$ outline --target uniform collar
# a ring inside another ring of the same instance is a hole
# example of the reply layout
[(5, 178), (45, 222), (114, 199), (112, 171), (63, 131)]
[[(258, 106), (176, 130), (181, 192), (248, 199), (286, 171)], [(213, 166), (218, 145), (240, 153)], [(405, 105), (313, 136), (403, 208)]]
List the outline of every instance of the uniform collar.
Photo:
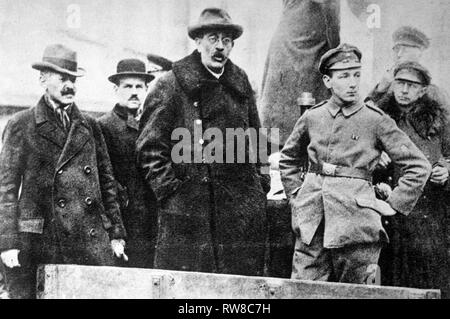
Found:
[(335, 117), (342, 108), (342, 112), (345, 117), (349, 117), (354, 114), (358, 112), (364, 105), (360, 99), (350, 105), (346, 106), (339, 100), (333, 95), (330, 99), (327, 105), (327, 108), (330, 113), (333, 117)]
[(114, 107), (113, 111), (121, 118), (126, 121), (128, 126), (137, 130), (139, 126), (138, 122), (135, 117), (137, 113), (137, 109), (136, 112), (132, 112), (135, 110), (130, 110), (129, 108), (116, 104)]

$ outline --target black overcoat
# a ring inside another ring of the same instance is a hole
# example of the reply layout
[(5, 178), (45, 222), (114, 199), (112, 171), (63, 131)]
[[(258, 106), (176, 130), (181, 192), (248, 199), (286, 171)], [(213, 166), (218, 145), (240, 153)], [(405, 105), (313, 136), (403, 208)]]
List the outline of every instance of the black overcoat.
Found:
[[(115, 261), (110, 244), (111, 239), (126, 238), (116, 197), (115, 182), (109, 157), (100, 127), (93, 119), (81, 113), (75, 104), (71, 107), (71, 127), (67, 133), (58, 125), (54, 113), (46, 103), (43, 97), (36, 106), (18, 113), (8, 122), (3, 135), (3, 146), (0, 157), (0, 250), (33, 248), (32, 253), (39, 263), (65, 263), (91, 265), (114, 265)], [(32, 242), (23, 242), (28, 238)]]
[[(188, 143), (193, 148), (184, 151), (193, 159), (193, 149), (199, 145), (204, 148), (212, 141), (214, 137), (194, 137), (194, 125), (200, 125), (203, 132), (209, 128), (218, 128), (225, 138), (226, 128), (259, 128), (260, 124), (252, 90), (245, 73), (229, 60), (223, 73), (219, 80), (212, 76), (201, 63), (200, 54), (196, 51), (175, 64), (172, 70), (162, 77), (148, 96), (144, 113), (148, 120), (137, 142), (138, 160), (145, 172), (145, 176), (161, 205), (158, 222), (159, 229), (155, 258), (155, 268), (251, 275), (262, 275), (264, 262), (264, 246), (266, 231), (266, 204), (267, 178), (260, 173), (260, 164), (254, 163), (176, 163), (171, 155), (173, 148), (181, 139), (179, 135), (171, 136), (175, 128), (184, 128), (189, 132)], [(225, 153), (225, 141), (222, 146)]]
[(98, 119), (100, 125), (106, 142), (114, 173), (115, 178), (118, 183), (118, 193), (124, 225), (127, 231), (127, 239), (126, 252), (129, 258), (127, 266), (132, 267), (153, 268), (153, 263), (154, 247), (155, 243), (157, 210), (156, 207), (157, 203), (153, 193), (149, 187), (145, 185), (143, 175), (136, 163), (136, 157), (135, 144), (139, 134), (139, 125), (134, 116), (127, 108), (119, 105), (115, 105), (114, 109)]

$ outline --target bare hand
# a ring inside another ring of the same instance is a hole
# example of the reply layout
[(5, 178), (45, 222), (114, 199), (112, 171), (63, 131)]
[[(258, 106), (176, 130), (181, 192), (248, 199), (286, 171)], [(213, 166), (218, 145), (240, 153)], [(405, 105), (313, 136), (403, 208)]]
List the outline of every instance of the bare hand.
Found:
[(12, 250), (8, 250), (1, 253), (1, 260), (6, 267), (11, 268), (17, 267), (21, 267), (18, 257), (20, 251), (16, 249), (10, 249)]
[(388, 185), (384, 183), (377, 183), (379, 184), (375, 185), (376, 193), (380, 196), (382, 200), (385, 200), (389, 198), (392, 192), (392, 188)]
[(434, 166), (431, 173), (431, 177), (430, 181), (437, 184), (442, 185), (446, 183), (449, 177), (449, 173), (448, 169), (442, 166)]
[(128, 260), (128, 258), (124, 251), (125, 247), (125, 241), (121, 239), (120, 240), (116, 239), (112, 240), (111, 241), (111, 246), (114, 254), (117, 258), (121, 258), (125, 261), (127, 262)]
[(385, 169), (385, 168), (389, 167), (388, 166), (392, 161), (389, 156), (388, 154), (383, 151), (380, 156), (379, 160), (378, 165)]

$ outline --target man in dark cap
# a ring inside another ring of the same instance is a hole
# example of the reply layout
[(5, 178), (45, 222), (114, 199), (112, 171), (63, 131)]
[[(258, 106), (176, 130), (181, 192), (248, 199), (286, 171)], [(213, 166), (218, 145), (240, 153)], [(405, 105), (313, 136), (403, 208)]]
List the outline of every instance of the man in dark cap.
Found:
[(137, 59), (123, 59), (118, 64), (116, 73), (108, 78), (113, 84), (117, 102), (112, 111), (106, 114), (98, 119), (107, 145), (117, 183), (123, 221), (128, 234), (126, 251), (129, 258), (128, 267), (153, 268), (154, 243), (156, 231), (156, 201), (150, 188), (145, 186), (142, 174), (136, 163), (136, 157), (135, 144), (139, 134), (138, 111), (146, 98), (148, 83), (154, 79), (154, 75), (147, 73), (145, 63)]
[[(392, 92), (393, 72), (397, 64), (406, 61), (411, 61), (420, 62), (424, 51), (428, 49), (430, 45), (430, 39), (421, 31), (416, 28), (409, 26), (403, 26), (396, 30), (392, 36), (393, 44), (393, 66), (389, 68), (383, 76), (381, 80), (369, 94), (367, 97), (376, 103), (383, 98), (390, 92)], [(449, 100), (446, 91), (433, 84), (428, 86), (427, 85), (426, 95), (433, 100), (442, 105), (448, 105)]]
[[(382, 251), (380, 262), (383, 284), (397, 286), (430, 289), (441, 289), (444, 297), (449, 297), (450, 279), (450, 265), (446, 235), (447, 231), (448, 197), (449, 185), (448, 181), (450, 165), (447, 161), (450, 157), (450, 127), (447, 116), (447, 110), (426, 95), (427, 86), (430, 85), (431, 77), (427, 69), (415, 61), (407, 61), (399, 64), (394, 70), (394, 81), (392, 85), (392, 92), (379, 102), (379, 107), (394, 119), (399, 127), (408, 135), (415, 144), (426, 156), (432, 165), (432, 172), (424, 190), (409, 217), (395, 216), (387, 219), (386, 228), (392, 242)], [(386, 169), (395, 186), (401, 173), (399, 166), (392, 165)]]
[[(408, 214), (414, 206), (430, 173), (430, 165), (424, 156), (404, 133), (396, 126), (394, 121), (371, 103), (362, 103), (359, 94), (362, 53), (355, 47), (345, 43), (328, 52), (320, 59), (319, 67), (324, 83), (332, 92), (331, 99), (313, 107), (300, 118), (281, 152), (280, 169), (283, 184), (292, 209), (292, 223), (296, 238), (292, 275), (293, 279), (332, 281), (352, 283), (364, 283), (370, 273), (368, 269), (377, 264), (382, 243), (388, 240), (381, 223), (381, 215)], [(404, 174), (399, 180), (398, 186), (387, 197), (386, 201), (377, 199), (371, 183), (371, 176), (383, 149), (403, 170)], [(309, 161), (308, 172), (304, 178), (300, 168)]]
[[(260, 173), (260, 163), (249, 162), (248, 138), (236, 154), (235, 144), (231, 145), (218, 137), (226, 137), (228, 131), (238, 129), (259, 129), (260, 123), (252, 90), (246, 74), (228, 59), (236, 41), (243, 32), (242, 26), (233, 23), (228, 13), (220, 8), (207, 8), (201, 14), (198, 23), (188, 28), (188, 34), (195, 42), (197, 48), (192, 54), (173, 64), (173, 69), (160, 78), (146, 100), (145, 112), (150, 114), (137, 143), (138, 159), (147, 183), (154, 191), (160, 206), (158, 218), (158, 237), (155, 255), (155, 268), (249, 275), (262, 275), (264, 264), (266, 218), (265, 214), (266, 194), (269, 185), (268, 178)], [(182, 142), (188, 144), (179, 155), (174, 146)], [(207, 150), (211, 150), (212, 159), (205, 155)], [(228, 141), (234, 143), (236, 138), (233, 134)], [(244, 158), (244, 163), (236, 161), (237, 157)], [(214, 135), (206, 135), (208, 131), (215, 131)]]
[(107, 150), (101, 130), (95, 120), (81, 113), (74, 101), (76, 92), (76, 79), (84, 74), (84, 70), (78, 68), (76, 52), (60, 44), (46, 47), (42, 62), (33, 63), (32, 67), (40, 72), (40, 83), (45, 92), (36, 107), (15, 114), (8, 123), (3, 134), (3, 146), (0, 156), (0, 242), (1, 261), (7, 266), (7, 282), (13, 297), (31, 298), (35, 296), (36, 266), (42, 264), (116, 265), (115, 256), (124, 257), (125, 233), (116, 196), (116, 184)]

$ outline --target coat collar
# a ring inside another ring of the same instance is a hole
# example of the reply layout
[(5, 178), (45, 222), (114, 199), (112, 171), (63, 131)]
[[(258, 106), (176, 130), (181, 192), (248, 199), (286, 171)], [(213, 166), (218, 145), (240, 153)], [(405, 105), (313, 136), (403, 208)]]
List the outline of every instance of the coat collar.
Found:
[(201, 62), (201, 57), (199, 52), (195, 50), (192, 54), (179, 61), (175, 62), (173, 66), (173, 72), (181, 87), (188, 95), (193, 96), (199, 93), (202, 89), (220, 84), (221, 84), (233, 91), (242, 97), (249, 97), (253, 94), (252, 89), (248, 81), (246, 74), (229, 60), (225, 65), (223, 75), (218, 79), (213, 76), (205, 67)]
[(125, 107), (118, 104), (116, 104), (113, 109), (113, 112), (120, 118), (125, 121), (126, 121), (127, 126), (135, 130), (139, 130), (139, 123), (136, 119), (134, 115)]
[(327, 104), (327, 108), (330, 113), (335, 118), (337, 114), (342, 108), (342, 112), (345, 117), (349, 117), (361, 110), (364, 105), (361, 100), (357, 100), (356, 102), (351, 105), (346, 107), (342, 107), (343, 104), (334, 96), (332, 96), (328, 102)]
[(75, 103), (72, 105), (70, 114), (71, 120), (71, 126), (67, 136), (65, 132), (56, 124), (57, 118), (46, 103), (44, 97), (42, 97), (35, 108), (36, 131), (46, 139), (57, 145), (62, 151), (57, 164), (57, 171), (63, 166), (80, 151), (91, 137), (91, 132), (86, 119), (79, 110)]

